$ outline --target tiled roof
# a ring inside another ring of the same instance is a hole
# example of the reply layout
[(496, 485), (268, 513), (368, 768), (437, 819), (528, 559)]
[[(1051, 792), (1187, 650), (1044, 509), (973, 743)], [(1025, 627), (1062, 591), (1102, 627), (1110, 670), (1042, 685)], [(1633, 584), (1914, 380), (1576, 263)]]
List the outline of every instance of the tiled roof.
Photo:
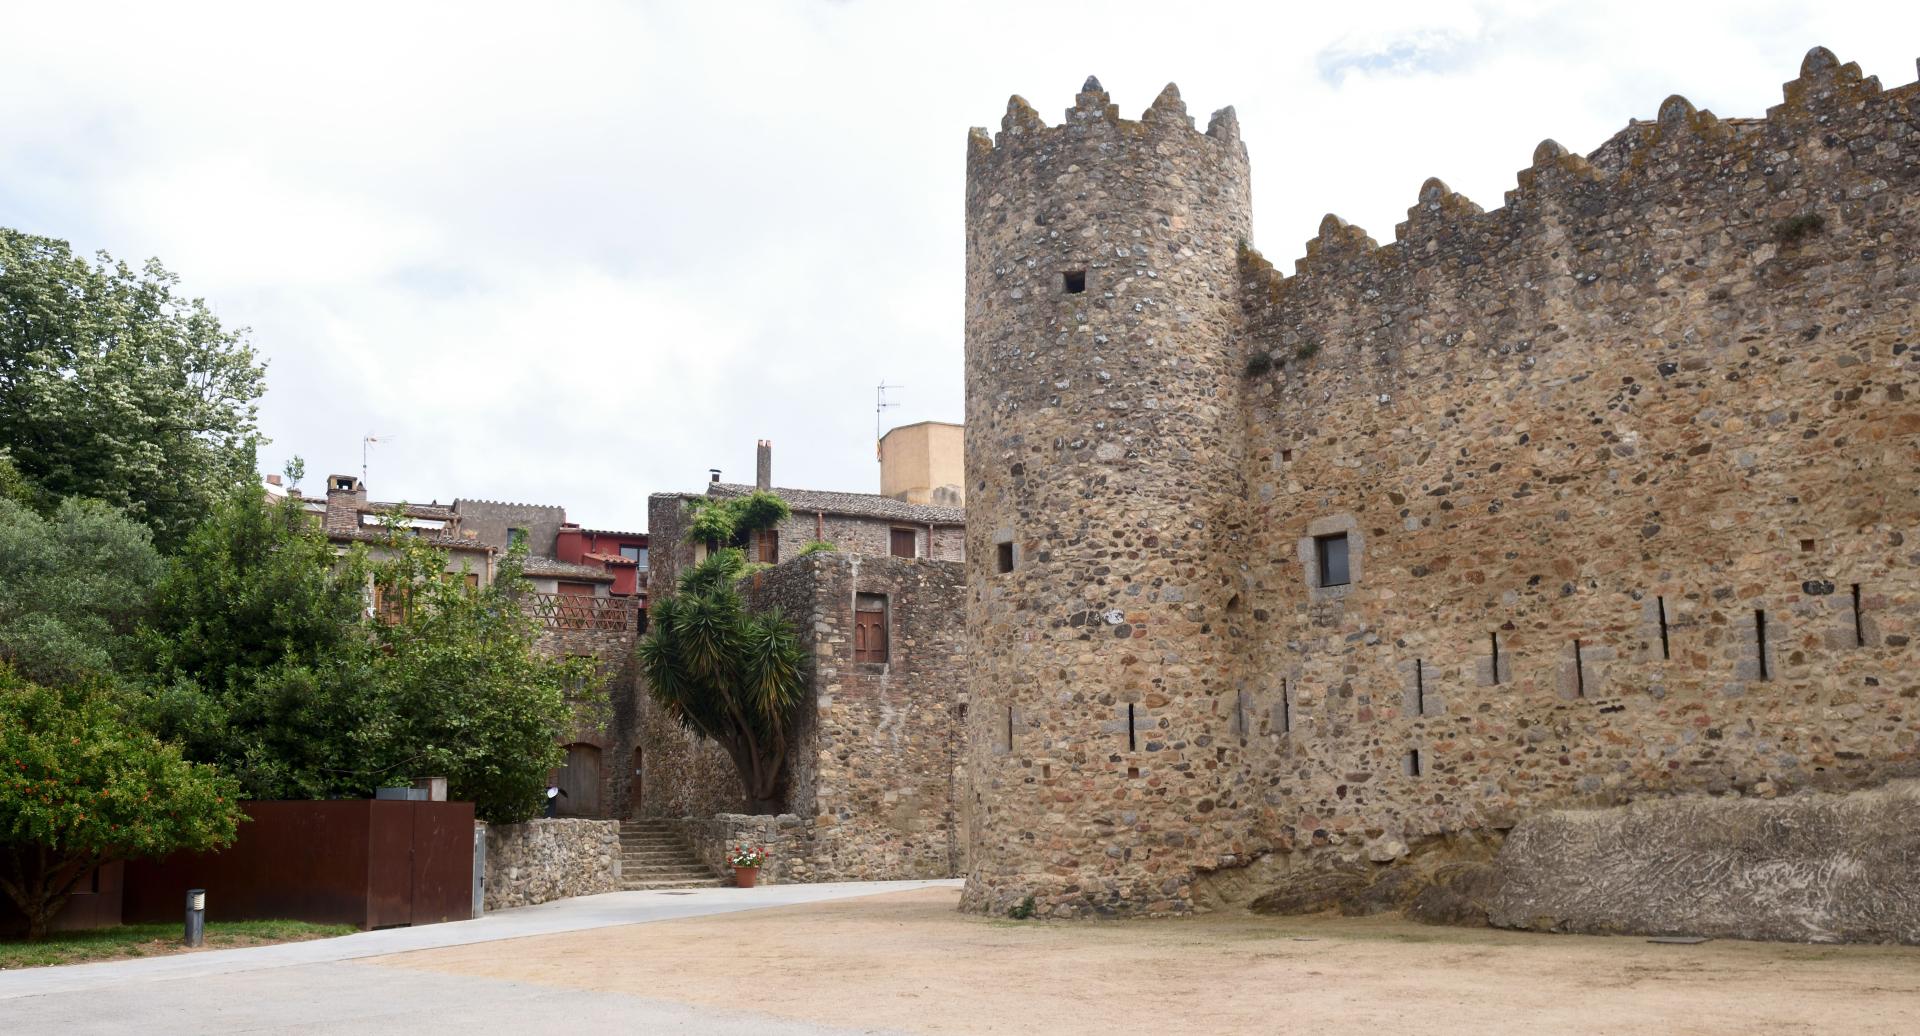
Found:
[[(772, 491), (786, 501), (796, 513), (821, 512), (838, 515), (937, 525), (962, 525), (966, 521), (964, 508), (912, 504), (882, 495), (793, 489), (775, 487)], [(751, 493), (756, 488), (750, 484), (710, 483), (707, 492), (709, 496), (734, 497)]]
[(594, 561), (617, 567), (638, 567), (638, 562), (619, 555), (612, 555), (595, 552), (585, 552), (583, 556)]
[(329, 540), (346, 540), (384, 545), (392, 536), (405, 536), (441, 549), (476, 552), (490, 552), (494, 549), (486, 544), (473, 539), (432, 535), (422, 535), (404, 530), (392, 533), (381, 527), (367, 527), (351, 530), (330, 529), (325, 532)]
[(528, 556), (525, 561), (523, 573), (530, 577), (557, 578), (601, 582), (612, 582), (615, 577), (604, 569), (564, 562), (555, 559), (537, 556)]

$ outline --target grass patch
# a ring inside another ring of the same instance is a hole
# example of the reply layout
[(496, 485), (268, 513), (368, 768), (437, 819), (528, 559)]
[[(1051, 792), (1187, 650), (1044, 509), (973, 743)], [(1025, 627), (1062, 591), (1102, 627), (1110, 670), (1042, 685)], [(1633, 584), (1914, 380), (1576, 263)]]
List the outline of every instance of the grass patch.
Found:
[[(52, 933), (39, 943), (0, 940), (0, 970), (183, 953), (183, 923), (173, 922)], [(258, 920), (206, 924), (204, 948), (215, 949), (248, 947), (339, 936), (358, 931), (352, 925), (327, 925), (288, 920)]]

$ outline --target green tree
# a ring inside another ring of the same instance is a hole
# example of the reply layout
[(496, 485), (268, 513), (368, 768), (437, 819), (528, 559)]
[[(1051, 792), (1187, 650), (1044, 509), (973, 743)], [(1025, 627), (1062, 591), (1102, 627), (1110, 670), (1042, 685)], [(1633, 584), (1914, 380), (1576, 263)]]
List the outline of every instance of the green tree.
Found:
[(217, 764), (240, 779), (248, 796), (259, 798), (322, 798), (362, 789), (366, 782), (353, 779), (362, 751), (354, 737), (370, 676), (369, 632), (362, 624), (371, 565), (364, 548), (338, 554), (295, 499), (269, 503), (257, 485), (233, 490), (186, 539), (155, 591), (152, 622), (143, 635), (156, 688), (143, 717), (162, 737), (182, 743), (190, 758)]
[(474, 801), (478, 818), (497, 823), (523, 822), (542, 808), (549, 775), (562, 759), (561, 738), (577, 723), (591, 726), (603, 718), (598, 675), (590, 659), (555, 659), (538, 650), (541, 623), (522, 606), (522, 596), (532, 589), (521, 575), (524, 548), (501, 559), (491, 585), (469, 586), (462, 573), (449, 573), (447, 553), (399, 533), (386, 544), (390, 555), (375, 563), (375, 578), (385, 592), (405, 599), (402, 621), (375, 626), (373, 680), (379, 694), (363, 705), (368, 765), (382, 773), (446, 776), (450, 796)]
[(748, 612), (736, 586), (746, 566), (742, 553), (734, 548), (717, 551), (682, 577), (676, 592), (650, 607), (650, 632), (637, 649), (654, 699), (666, 713), (689, 730), (718, 742), (734, 762), (750, 809), (758, 814), (776, 812), (785, 804), (791, 734), (805, 690), (807, 658), (794, 627), (775, 610), (758, 614)]
[[(391, 523), (376, 556), (357, 546), (340, 556), (295, 501), (265, 502), (257, 487), (247, 487), (222, 504), (211, 519), (191, 535), (158, 589), (148, 643), (157, 685), (142, 714), (154, 730), (181, 743), (190, 758), (216, 764), (235, 775), (251, 798), (314, 798), (370, 795), (375, 788), (427, 775), (448, 777), (450, 795), (474, 801), (483, 820), (522, 821), (538, 811), (547, 776), (559, 760), (559, 737), (598, 702), (588, 662), (548, 658), (536, 649), (541, 627), (520, 605), (519, 553), (504, 559), (491, 586), (476, 587), (448, 568), (447, 555)], [(397, 604), (378, 622), (368, 616), (371, 589)]]
[(0, 445), (45, 508), (68, 496), (100, 498), (148, 524), (164, 547), (176, 543), (234, 485), (252, 480), (257, 442), (256, 402), (264, 390), (264, 370), (242, 332), (225, 329), (202, 301), (176, 294), (177, 278), (153, 260), (137, 271), (101, 253), (93, 263), (74, 254), (66, 242), (0, 228)]
[(40, 940), (75, 885), (93, 869), (107, 862), (216, 848), (232, 842), (240, 815), (234, 782), (212, 768), (183, 761), (179, 750), (126, 722), (113, 697), (96, 686), (44, 687), (24, 680), (0, 664), (0, 886), (28, 920), (28, 939)]
[(41, 683), (62, 684), (129, 673), (139, 665), (137, 629), (163, 567), (147, 528), (102, 502), (68, 498), (47, 519), (10, 498), (0, 497), (0, 662), (10, 663), (21, 676)]

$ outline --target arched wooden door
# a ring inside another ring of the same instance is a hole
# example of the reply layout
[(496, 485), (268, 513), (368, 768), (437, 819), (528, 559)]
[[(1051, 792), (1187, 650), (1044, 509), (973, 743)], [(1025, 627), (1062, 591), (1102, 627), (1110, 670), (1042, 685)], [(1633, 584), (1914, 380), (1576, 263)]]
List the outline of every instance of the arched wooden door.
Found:
[(556, 784), (564, 793), (555, 807), (558, 814), (568, 816), (596, 817), (600, 815), (601, 763), (601, 750), (595, 746), (583, 743), (566, 745), (566, 757), (557, 777)]

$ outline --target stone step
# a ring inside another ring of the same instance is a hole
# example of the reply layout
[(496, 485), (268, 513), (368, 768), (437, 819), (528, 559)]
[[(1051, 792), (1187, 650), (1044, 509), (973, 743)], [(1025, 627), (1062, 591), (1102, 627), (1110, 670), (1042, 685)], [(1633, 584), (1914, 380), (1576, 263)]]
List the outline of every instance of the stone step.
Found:
[(703, 877), (712, 879), (718, 877), (705, 867), (667, 867), (630, 869), (622, 867), (622, 878), (630, 880)]
[(670, 889), (686, 889), (727, 887), (716, 879), (694, 881), (651, 882), (631, 883), (623, 885), (623, 890), (632, 891), (644, 891)]

